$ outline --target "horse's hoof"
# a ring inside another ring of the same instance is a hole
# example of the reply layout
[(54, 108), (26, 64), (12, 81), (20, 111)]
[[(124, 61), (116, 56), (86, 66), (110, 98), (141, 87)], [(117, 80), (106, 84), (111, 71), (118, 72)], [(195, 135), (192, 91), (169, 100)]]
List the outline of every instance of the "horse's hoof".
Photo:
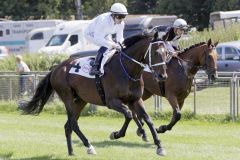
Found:
[(164, 148), (160, 147), (159, 148), (158, 147), (156, 151), (157, 155), (163, 156), (166, 156), (166, 152)]
[(72, 153), (69, 153), (69, 156), (74, 156), (74, 155), (73, 151)]
[(87, 150), (88, 155), (89, 154), (96, 155), (97, 153), (94, 147), (91, 145)]
[(142, 140), (145, 142), (149, 142), (149, 141), (148, 137), (144, 137), (143, 135)]
[(115, 136), (116, 132), (112, 132), (110, 135), (110, 140), (115, 140), (116, 139)]
[(142, 136), (142, 134), (139, 128), (136, 130), (136, 134), (140, 137)]
[(167, 130), (165, 125), (164, 125), (160, 126), (160, 127), (156, 129), (157, 133), (165, 133), (166, 131)]

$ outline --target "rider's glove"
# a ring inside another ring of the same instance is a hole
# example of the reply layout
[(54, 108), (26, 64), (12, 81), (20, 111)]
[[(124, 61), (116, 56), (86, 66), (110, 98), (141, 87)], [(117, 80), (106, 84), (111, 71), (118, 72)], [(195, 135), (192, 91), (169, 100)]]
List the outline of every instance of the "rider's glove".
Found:
[(179, 53), (179, 51), (176, 51), (172, 53), (173, 58), (174, 57), (177, 57)]
[(118, 51), (122, 50), (121, 49), (121, 46), (117, 44), (115, 44), (111, 47), (117, 50)]

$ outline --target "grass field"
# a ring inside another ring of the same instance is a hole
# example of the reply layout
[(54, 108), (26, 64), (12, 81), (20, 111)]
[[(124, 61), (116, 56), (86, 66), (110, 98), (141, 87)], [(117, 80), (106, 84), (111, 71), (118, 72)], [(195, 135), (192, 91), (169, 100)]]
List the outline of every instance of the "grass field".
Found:
[[(113, 141), (109, 140), (109, 136), (111, 132), (119, 129), (123, 122), (123, 118), (86, 117), (81, 117), (79, 121), (79, 126), (94, 146), (98, 154), (93, 156), (86, 153), (86, 149), (74, 133), (73, 138), (75, 157), (68, 157), (66, 144), (63, 126), (64, 126), (66, 119), (66, 115), (54, 115), (44, 113), (38, 116), (25, 116), (18, 113), (2, 113), (0, 115), (0, 159), (25, 160), (54, 160), (77, 159), (86, 160), (90, 159), (101, 160), (155, 160), (159, 159), (170, 160), (240, 160), (240, 124), (231, 122), (225, 123), (190, 121), (185, 121), (181, 120), (174, 128), (173, 130), (164, 134), (160, 135), (163, 144), (167, 152), (167, 157), (160, 157), (155, 154), (156, 149), (151, 139), (151, 143), (144, 143), (135, 133), (136, 127), (135, 123), (131, 123), (125, 138)], [(156, 126), (167, 122), (158, 120), (154, 120)]]

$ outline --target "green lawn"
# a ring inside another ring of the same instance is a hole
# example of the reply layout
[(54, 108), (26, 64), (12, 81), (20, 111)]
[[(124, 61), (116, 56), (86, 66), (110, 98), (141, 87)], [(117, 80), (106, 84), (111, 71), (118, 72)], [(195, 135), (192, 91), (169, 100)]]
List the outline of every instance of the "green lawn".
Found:
[[(104, 160), (153, 160), (157, 159), (172, 160), (239, 160), (240, 158), (240, 123), (215, 123), (195, 121), (181, 121), (175, 126), (173, 130), (160, 136), (164, 146), (167, 152), (167, 156), (163, 158), (156, 155), (156, 150), (151, 138), (151, 143), (142, 142), (140, 138), (135, 135), (136, 125), (131, 123), (125, 138), (113, 141), (109, 140), (109, 136), (111, 132), (119, 129), (123, 122), (123, 118), (86, 117), (81, 117), (79, 121), (79, 126), (94, 146), (98, 154), (93, 156), (86, 153), (86, 149), (74, 133), (73, 136), (74, 150), (76, 155), (73, 157), (68, 157), (66, 144), (63, 126), (64, 126), (66, 119), (66, 115), (60, 115), (42, 114), (39, 116), (28, 116), (20, 115), (17, 113), (10, 114), (4, 113), (0, 113), (0, 159), (44, 160), (55, 159), (78, 159), (85, 160), (89, 159)], [(153, 120), (157, 127), (161, 124), (166, 123), (165, 121)]]

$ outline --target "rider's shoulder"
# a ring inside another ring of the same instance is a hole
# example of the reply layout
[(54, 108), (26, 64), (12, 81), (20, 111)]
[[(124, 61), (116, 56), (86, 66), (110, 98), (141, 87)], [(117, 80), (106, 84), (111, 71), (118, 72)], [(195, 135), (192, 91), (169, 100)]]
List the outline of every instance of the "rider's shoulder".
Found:
[(157, 26), (158, 33), (159, 32), (167, 32), (171, 30), (172, 26), (168, 25), (161, 25)]

